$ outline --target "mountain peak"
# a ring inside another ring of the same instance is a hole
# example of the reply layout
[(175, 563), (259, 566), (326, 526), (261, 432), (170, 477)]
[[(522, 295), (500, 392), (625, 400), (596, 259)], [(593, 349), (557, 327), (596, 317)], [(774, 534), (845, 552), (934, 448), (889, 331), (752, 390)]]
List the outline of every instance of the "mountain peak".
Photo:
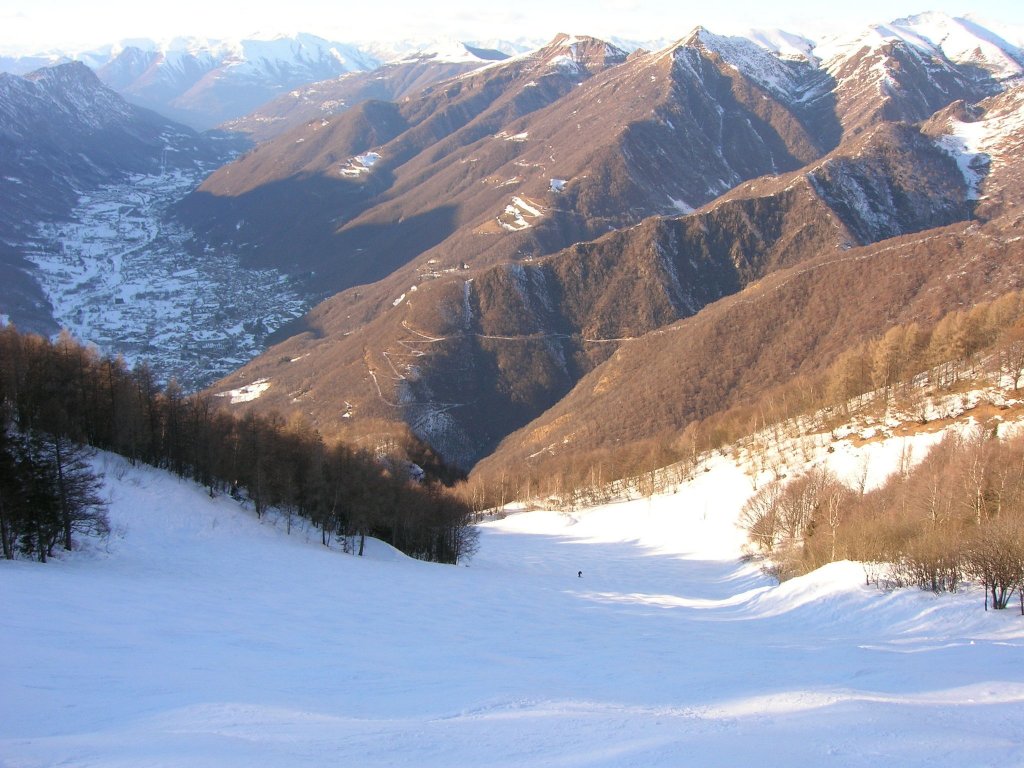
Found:
[(704, 26), (698, 25), (692, 29), (689, 33), (674, 44), (674, 47), (684, 46), (687, 47), (695, 47), (700, 46), (703, 42), (704, 38), (709, 32)]
[(699, 25), (686, 37), (669, 48), (674, 52), (695, 51), (702, 55), (714, 55), (736, 70), (765, 89), (787, 102), (794, 101), (801, 88), (801, 73), (795, 67), (793, 60), (797, 59), (805, 64), (813, 58), (809, 56), (784, 56), (776, 50), (776, 46), (768, 44), (769, 35), (762, 35), (765, 42), (761, 43), (747, 37), (725, 36), (716, 34)]
[(628, 55), (625, 51), (606, 41), (590, 36), (577, 36), (564, 33), (559, 33), (546, 45), (539, 50), (540, 57), (553, 65), (568, 69), (593, 71), (612, 65), (624, 62)]
[(453, 38), (438, 40), (425, 45), (401, 58), (397, 63), (404, 63), (429, 60), (437, 62), (456, 63), (481, 63), (501, 61), (510, 57), (501, 51), (474, 46)]
[(78, 82), (96, 87), (101, 87), (101, 83), (95, 73), (87, 65), (80, 61), (71, 61), (38, 69), (26, 75), (26, 80), (43, 84), (48, 83), (61, 83)]

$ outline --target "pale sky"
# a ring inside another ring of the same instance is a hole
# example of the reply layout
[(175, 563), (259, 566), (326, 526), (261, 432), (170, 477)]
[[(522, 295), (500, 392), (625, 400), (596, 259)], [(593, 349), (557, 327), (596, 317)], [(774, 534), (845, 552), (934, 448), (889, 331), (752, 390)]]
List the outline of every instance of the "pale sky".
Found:
[(853, 32), (873, 22), (884, 22), (928, 10), (971, 16), (1000, 30), (1012, 42), (1020, 44), (1024, 35), (1024, 3), (1019, 0), (853, 0), (838, 7), (824, 0), (721, 0), (717, 2), (685, 0), (518, 0), (501, 3), (490, 0), (446, 0), (440, 3), (409, 0), (363, 0), (359, 3), (318, 0), (245, 0), (167, 0), (163, 3), (122, 0), (0, 0), (0, 52), (37, 52), (49, 49), (80, 50), (133, 37), (164, 39), (176, 36), (236, 38), (285, 32), (309, 32), (339, 42), (453, 37), (464, 40), (520, 39), (547, 40), (558, 32), (645, 41), (678, 39), (699, 24), (715, 32), (730, 34), (753, 28), (779, 28), (813, 37)]

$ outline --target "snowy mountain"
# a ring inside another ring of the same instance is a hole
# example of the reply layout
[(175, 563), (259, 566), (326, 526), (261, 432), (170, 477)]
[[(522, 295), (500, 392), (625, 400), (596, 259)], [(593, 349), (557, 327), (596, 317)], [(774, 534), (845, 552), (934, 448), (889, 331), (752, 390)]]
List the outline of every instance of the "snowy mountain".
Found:
[(486, 49), (454, 39), (444, 39), (425, 45), (409, 52), (395, 61), (402, 62), (430, 60), (440, 63), (478, 63), (492, 61), (499, 61), (509, 58), (510, 54), (498, 49)]
[(900, 39), (922, 50), (939, 54), (952, 62), (975, 72), (975, 78), (990, 77), (999, 82), (1019, 78), (1024, 72), (1024, 53), (1017, 47), (993, 32), (966, 18), (957, 18), (939, 13), (926, 13), (896, 20), (890, 24), (873, 27), (869, 35), (881, 41)]
[(325, 40), (310, 34), (298, 34), (265, 40), (251, 39), (228, 41), (177, 39), (162, 43), (146, 40), (129, 41), (102, 51), (88, 53), (84, 57), (96, 70), (101, 79), (133, 102), (151, 108), (198, 129), (206, 129), (246, 113), (283, 92), (304, 84), (336, 77), (344, 73), (374, 69), (379, 62), (352, 46)]
[(423, 40), (409, 39), (393, 41), (367, 41), (359, 46), (370, 55), (383, 63), (394, 63), (413, 57), (418, 57), (425, 53), (434, 52), (439, 54), (443, 51), (454, 53), (456, 60), (464, 56), (463, 50), (467, 50), (475, 55), (483, 54), (483, 58), (493, 58), (496, 51), (506, 57), (522, 54), (542, 46), (545, 40), (516, 40), (494, 39), (462, 41), (449, 38), (438, 40)]
[(823, 42), (814, 48), (814, 55), (824, 62), (827, 70), (834, 71), (839, 68), (838, 62), (860, 54), (866, 50), (875, 51), (887, 49), (898, 43), (904, 45), (932, 66), (946, 68), (952, 65), (956, 67), (960, 75), (979, 87), (991, 92), (1003, 84), (1019, 79), (1024, 73), (1024, 52), (995, 33), (966, 18), (958, 18), (939, 13), (926, 13), (870, 27), (863, 35)]
[[(1014, 662), (1024, 631), (1014, 611), (985, 612), (978, 587), (940, 597), (914, 588), (884, 592), (867, 586), (861, 565), (841, 561), (778, 586), (742, 557), (745, 537), (737, 525), (740, 509), (759, 481), (752, 466), (718, 453), (702, 458), (701, 471), (662, 494), (568, 512), (521, 511), (481, 524), (480, 551), (460, 568), (413, 561), (372, 540), (362, 558), (320, 545), (319, 533), (268, 515), (258, 522), (251, 509), (155, 470), (101, 457), (113, 533), (109, 540), (46, 563), (0, 560), (0, 582), (5, 596), (0, 651), (8, 666), (0, 682), (0, 751), (11, 764), (227, 766), (271, 763), (282, 768), (354, 763), (372, 768), (406, 762), (427, 768), (550, 764), (676, 766), (684, 759), (701, 764), (807, 765), (838, 760), (849, 768), (920, 763), (940, 768), (1016, 762), (1021, 746), (1010, 736), (1024, 727), (1024, 671)], [(870, 490), (910, 456), (920, 460), (937, 435), (867, 441), (851, 437), (814, 456), (851, 480), (862, 473)], [(985, 736), (994, 721), (1004, 726), (1005, 739)]]

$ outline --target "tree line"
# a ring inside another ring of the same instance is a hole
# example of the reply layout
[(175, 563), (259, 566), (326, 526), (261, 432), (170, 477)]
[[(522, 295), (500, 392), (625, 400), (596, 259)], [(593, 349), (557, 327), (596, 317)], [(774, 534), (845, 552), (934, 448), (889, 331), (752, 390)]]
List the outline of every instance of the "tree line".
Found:
[(603, 500), (627, 487), (641, 493), (663, 490), (697, 469), (702, 456), (759, 432), (777, 435), (780, 441), (786, 433), (828, 430), (852, 417), (854, 411), (882, 410), (895, 403), (926, 420), (927, 397), (933, 393), (956, 390), (985, 373), (999, 378), (1016, 392), (1024, 385), (1024, 292), (1012, 291), (989, 301), (941, 315), (931, 324), (913, 323), (891, 326), (885, 333), (849, 346), (814, 373), (800, 373), (748, 401), (689, 422), (683, 429), (663, 429), (640, 441), (624, 434), (614, 447), (567, 450), (559, 445), (558, 452), (514, 468), (490, 467), (474, 473), (461, 489), (468, 503), (480, 511), (512, 501), (540, 500), (568, 507)]
[(967, 580), (974, 580), (985, 588), (985, 607), (1006, 608), (1015, 592), (1024, 615), (1024, 436), (1002, 439), (992, 429), (979, 426), (964, 434), (951, 433), (918, 464), (910, 469), (911, 457), (905, 454), (898, 469), (882, 487), (866, 492), (862, 482), (847, 486), (824, 467), (789, 482), (775, 481), (762, 487), (746, 504), (740, 517), (757, 552), (770, 557), (772, 572), (781, 579), (802, 574), (834, 561), (846, 559), (864, 562), (867, 581), (881, 587), (915, 586), (936, 592), (955, 591)]
[[(122, 359), (103, 356), (64, 333), (56, 341), (0, 327), (0, 519), (5, 557), (27, 554), (44, 559), (58, 546), (71, 548), (77, 532), (104, 533), (107, 521), (98, 493), (100, 485), (88, 463), (88, 448), (107, 450), (205, 485), (211, 494), (228, 493), (248, 500), (260, 517), (270, 508), (281, 509), (290, 528), (294, 515), (306, 519), (319, 529), (324, 545), (338, 536), (362, 543), (366, 536), (376, 536), (413, 557), (452, 564), (472, 553), (476, 541), (469, 507), (439, 482), (411, 480), (405, 461), (340, 444), (329, 445), (299, 416), (286, 420), (278, 414), (233, 416), (207, 394), (187, 394), (174, 381), (162, 386), (145, 363), (129, 369)], [(65, 502), (78, 500), (78, 511)]]

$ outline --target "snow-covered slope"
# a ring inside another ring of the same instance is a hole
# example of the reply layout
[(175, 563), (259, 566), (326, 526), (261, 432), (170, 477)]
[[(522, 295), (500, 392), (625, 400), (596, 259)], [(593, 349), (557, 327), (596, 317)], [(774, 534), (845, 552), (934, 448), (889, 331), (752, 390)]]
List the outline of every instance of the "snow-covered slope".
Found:
[(1012, 612), (983, 612), (976, 594), (937, 597), (914, 590), (886, 594), (864, 587), (861, 567), (844, 562), (776, 587), (738, 558), (742, 537), (733, 520), (753, 485), (738, 467), (720, 455), (673, 494), (575, 512), (525, 512), (483, 524), (480, 552), (463, 568), (407, 560), (376, 543), (362, 559), (324, 547), (267, 519), (261, 524), (230, 498), (209, 499), (202, 490), (158, 472), (106, 459), (114, 536), (107, 544), (46, 564), (0, 561), (0, 659), (0, 754), (4, 765), (317, 766), (477, 766), (880, 765), (922, 766), (1013, 765), (1024, 759), (1024, 669), (1017, 663), (1024, 625)]
[(504, 56), (515, 56), (541, 47), (547, 41), (542, 39), (532, 40), (521, 39), (513, 41), (501, 39), (494, 39), (466, 41), (448, 38), (439, 40), (412, 39), (369, 41), (361, 44), (361, 49), (374, 58), (387, 63), (395, 63), (427, 53), (455, 52), (458, 61), (464, 60), (464, 54), (460, 49), (466, 50), (475, 55), (484, 54), (484, 58), (493, 59), (496, 52)]
[(812, 40), (806, 37), (779, 29), (752, 29), (742, 36), (757, 44), (766, 50), (787, 59), (802, 60), (800, 59), (814, 60), (813, 51), (815, 44)]
[(990, 30), (967, 18), (952, 17), (946, 14), (931, 12), (900, 19), (887, 26), (887, 31), (909, 41), (936, 47), (950, 60), (958, 64), (974, 67), (986, 72), (999, 81), (1019, 78), (1024, 72), (1024, 55), (1019, 47), (1005, 40)]

